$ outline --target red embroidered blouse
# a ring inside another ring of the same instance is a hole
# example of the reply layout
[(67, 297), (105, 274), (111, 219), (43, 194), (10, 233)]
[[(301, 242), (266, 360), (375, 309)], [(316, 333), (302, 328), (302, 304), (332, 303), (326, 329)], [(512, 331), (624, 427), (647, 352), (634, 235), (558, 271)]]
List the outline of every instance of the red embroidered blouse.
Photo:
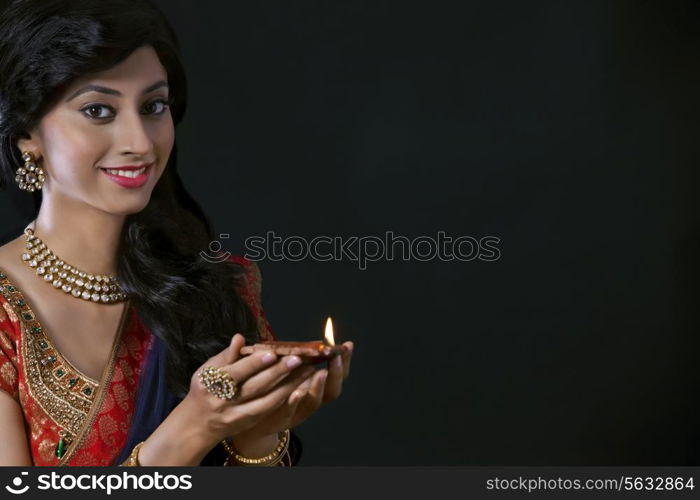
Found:
[[(18, 401), (22, 408), (33, 464), (37, 466), (108, 466), (118, 455), (125, 444), (134, 410), (137, 387), (147, 353), (152, 344), (153, 336), (141, 323), (135, 311), (127, 303), (107, 364), (99, 381), (91, 378), (80, 372), (55, 348), (32, 308), (23, 294), (0, 269), (0, 389)], [(248, 284), (239, 291), (257, 319), (261, 340), (273, 340), (274, 336), (261, 305), (261, 277), (257, 264), (240, 256), (233, 256), (228, 259), (243, 265)], [(66, 453), (59, 459), (56, 452), (60, 437), (68, 444)]]

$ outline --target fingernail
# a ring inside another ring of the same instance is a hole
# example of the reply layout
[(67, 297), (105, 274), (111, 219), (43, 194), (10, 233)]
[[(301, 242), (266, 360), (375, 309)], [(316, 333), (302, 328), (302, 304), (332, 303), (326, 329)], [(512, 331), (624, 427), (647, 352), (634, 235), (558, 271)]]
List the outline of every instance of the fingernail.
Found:
[(327, 378), (328, 372), (324, 370), (319, 377), (321, 383), (325, 382), (326, 378)]
[(336, 368), (342, 366), (342, 360), (341, 356), (336, 356), (333, 360), (333, 364)]
[(294, 368), (300, 365), (301, 363), (301, 359), (297, 356), (293, 356), (288, 359), (286, 363), (289, 369)]
[(269, 363), (275, 360), (276, 357), (275, 354), (270, 352), (271, 353), (265, 353), (262, 358), (263, 363)]
[(301, 395), (299, 391), (294, 391), (291, 396), (290, 399), (290, 403), (293, 404), (294, 404), (300, 399)]

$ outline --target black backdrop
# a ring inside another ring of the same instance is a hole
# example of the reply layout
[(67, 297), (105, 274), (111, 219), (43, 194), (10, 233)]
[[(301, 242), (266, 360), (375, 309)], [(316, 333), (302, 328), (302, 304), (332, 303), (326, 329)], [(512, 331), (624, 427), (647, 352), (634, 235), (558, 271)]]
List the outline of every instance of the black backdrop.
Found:
[[(440, 2), (275, 0), (240, 2), (159, 0), (179, 36), (190, 81), (189, 112), (178, 130), (179, 168), (187, 186), (213, 220), (227, 250), (244, 253), (244, 238), (273, 231), (280, 236), (382, 236), (388, 231), (408, 237), (447, 235), (500, 238), (497, 261), (377, 261), (360, 270), (356, 261), (262, 261), (264, 307), (276, 333), (284, 339), (320, 338), (326, 314), (334, 317), (338, 337), (357, 343), (352, 375), (341, 397), (298, 429), (305, 445), (304, 464), (409, 465), (449, 464), (496, 465), (699, 465), (699, 405), (697, 283), (698, 278), (697, 127), (698, 52), (696, 4), (675, 2), (521, 2), (517, 0)], [(5, 239), (16, 234), (24, 221), (5, 195), (0, 198)]]

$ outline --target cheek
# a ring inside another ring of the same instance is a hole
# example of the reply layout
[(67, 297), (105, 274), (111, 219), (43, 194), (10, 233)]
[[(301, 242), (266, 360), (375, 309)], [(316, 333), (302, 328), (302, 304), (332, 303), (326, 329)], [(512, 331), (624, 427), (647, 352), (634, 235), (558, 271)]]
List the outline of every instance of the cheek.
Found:
[(57, 181), (71, 183), (79, 182), (94, 175), (96, 166), (103, 153), (105, 141), (104, 133), (92, 127), (89, 131), (77, 124), (64, 122), (60, 124), (48, 122), (43, 131), (43, 141), (49, 174), (54, 177)]
[(173, 123), (169, 115), (167, 120), (165, 119), (153, 128), (151, 135), (157, 159), (158, 171), (156, 179), (159, 179), (165, 169), (174, 145), (175, 137), (175, 132)]
[(174, 126), (169, 113), (167, 119), (164, 119), (162, 123), (159, 124), (154, 141), (159, 154), (165, 160), (170, 153), (174, 144), (175, 134)]

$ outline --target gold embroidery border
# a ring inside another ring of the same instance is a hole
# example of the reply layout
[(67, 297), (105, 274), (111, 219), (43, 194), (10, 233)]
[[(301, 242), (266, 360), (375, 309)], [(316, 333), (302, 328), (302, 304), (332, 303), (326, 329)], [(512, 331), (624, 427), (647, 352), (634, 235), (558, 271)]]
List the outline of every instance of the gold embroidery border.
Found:
[(58, 461), (58, 466), (65, 466), (69, 460), (82, 445), (89, 435), (93, 425), (101, 409), (113, 375), (116, 361), (116, 353), (121, 343), (124, 330), (130, 307), (130, 302), (128, 298), (125, 304), (112, 348), (110, 354), (108, 363), (103, 372), (98, 388), (98, 392), (80, 431), (76, 434), (76, 438), (69, 447), (67, 453)]
[[(77, 448), (74, 437), (79, 436), (80, 445), (84, 440), (85, 422), (90, 420), (90, 428), (96, 416), (95, 411), (101, 407), (104, 399), (104, 382), (111, 380), (115, 359), (115, 353), (120, 344), (124, 326), (131, 302), (126, 301), (107, 365), (101, 377), (102, 382), (98, 382), (81, 372), (66, 358), (55, 347), (20, 289), (13, 284), (5, 272), (0, 269), (0, 292), (10, 305), (20, 321), (21, 331), (22, 353), (24, 357), (23, 370), (29, 393), (50, 419), (64, 430), (68, 451), (59, 462), (65, 462), (66, 458)], [(60, 382), (75, 379), (76, 383), (67, 387)], [(48, 356), (54, 356), (54, 361), (47, 367)], [(89, 397), (83, 391), (87, 388), (91, 389)], [(65, 371), (60, 377), (56, 374), (59, 369)], [(77, 390), (71, 390), (74, 385)]]
[[(19, 320), (22, 333), (21, 337), (24, 375), (30, 393), (47, 415), (62, 428), (75, 429), (89, 411), (97, 386), (90, 378), (84, 379), (79, 371), (75, 371), (72, 366), (55, 348), (21, 291), (11, 282), (6, 274), (0, 270), (0, 291), (12, 308)], [(76, 380), (74, 384), (66, 386), (65, 381)], [(90, 389), (89, 396), (81, 391)], [(50, 356), (54, 358), (53, 362), (47, 361)], [(60, 370), (64, 375), (57, 375)]]
[[(74, 434), (87, 414), (91, 405), (91, 401), (86, 401), (82, 397), (78, 398), (54, 379), (55, 373), (52, 369), (46, 370), (41, 364), (38, 343), (44, 339), (37, 341), (31, 337), (30, 328), (22, 322), (22, 345), (24, 356), (24, 374), (28, 390), (30, 394), (49, 417), (58, 425), (67, 430), (70, 434)], [(71, 377), (64, 373), (63, 378)], [(62, 368), (57, 366), (57, 370)]]

